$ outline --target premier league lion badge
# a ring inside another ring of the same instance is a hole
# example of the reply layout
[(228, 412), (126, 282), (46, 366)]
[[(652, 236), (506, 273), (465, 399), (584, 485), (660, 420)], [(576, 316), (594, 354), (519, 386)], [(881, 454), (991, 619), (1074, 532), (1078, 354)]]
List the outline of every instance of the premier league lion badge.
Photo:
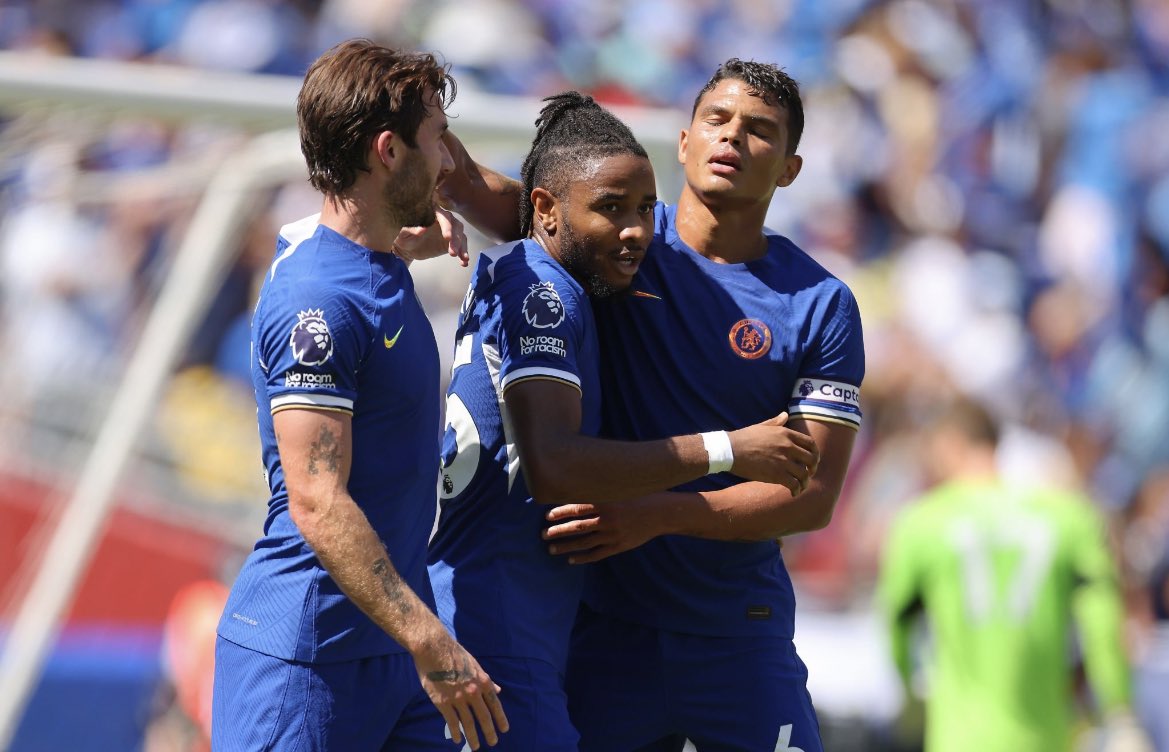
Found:
[(322, 309), (311, 309), (297, 313), (298, 321), (292, 330), (289, 343), (297, 363), (307, 366), (317, 366), (327, 361), (333, 353), (333, 342)]
[(553, 328), (560, 325), (564, 321), (565, 311), (564, 306), (552, 282), (542, 282), (530, 286), (531, 291), (524, 300), (522, 310), (526, 320), (530, 325), (538, 329)]

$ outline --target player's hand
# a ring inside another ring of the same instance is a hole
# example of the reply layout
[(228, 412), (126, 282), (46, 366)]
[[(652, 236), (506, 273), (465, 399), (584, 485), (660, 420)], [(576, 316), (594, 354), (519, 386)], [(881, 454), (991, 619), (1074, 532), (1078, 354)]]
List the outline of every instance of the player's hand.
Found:
[(446, 254), (459, 260), (461, 266), (468, 267), (469, 257), (466, 233), (462, 222), (450, 212), (442, 208), (436, 208), (436, 221), (428, 227), (403, 227), (394, 242), (394, 252), (407, 261), (425, 260)]
[(509, 724), (499, 699), (500, 687), (496, 685), (470, 654), (443, 629), (437, 635), (413, 655), (422, 685), (433, 703), (446, 721), (450, 736), (455, 744), (461, 744), (464, 737), (472, 750), (480, 750), (480, 741), (476, 723), (489, 747), (498, 744), (498, 732), (507, 732)]
[(592, 563), (640, 546), (658, 534), (651, 526), (648, 515), (638, 513), (639, 500), (635, 499), (615, 504), (598, 505), (583, 503), (560, 505), (546, 512), (546, 519), (551, 523), (542, 536), (549, 542), (549, 552), (555, 555), (568, 555), (570, 564)]
[(1118, 712), (1109, 717), (1104, 724), (1103, 733), (1103, 742), (1099, 748), (1103, 752), (1154, 752), (1154, 747), (1150, 738), (1133, 715), (1129, 712)]
[(774, 418), (736, 431), (729, 432), (734, 458), (732, 472), (746, 479), (782, 485), (788, 488), (794, 496), (799, 496), (806, 489), (818, 466), (820, 458), (819, 451), (813, 439), (805, 433), (785, 427), (789, 415), (785, 411)]

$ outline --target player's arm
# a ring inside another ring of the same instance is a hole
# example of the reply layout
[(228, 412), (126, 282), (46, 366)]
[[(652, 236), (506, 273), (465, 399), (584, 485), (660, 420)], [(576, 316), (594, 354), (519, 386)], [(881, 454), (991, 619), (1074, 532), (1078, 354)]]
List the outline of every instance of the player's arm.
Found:
[(425, 690), (446, 719), (456, 743), (460, 740), (460, 723), (473, 750), (480, 746), (473, 718), (477, 719), (489, 744), (494, 745), (498, 738), (495, 728), (507, 731), (507, 721), (496, 695), (498, 689), (474, 659), (454, 640), (434, 614), (404, 582), (367, 518), (346, 490), (352, 459), (351, 416), (346, 412), (305, 409), (285, 409), (274, 412), (273, 421), (289, 499), (290, 516), (321, 563), (343, 592), (382, 629), (407, 649), (413, 657)]
[(846, 425), (800, 419), (792, 420), (789, 427), (810, 436), (820, 452), (819, 466), (802, 493), (771, 483), (747, 482), (716, 491), (654, 494), (633, 500), (619, 509), (586, 504), (566, 504), (550, 510), (546, 518), (553, 523), (544, 533), (553, 554), (569, 554), (571, 563), (590, 563), (633, 548), (657, 536), (675, 534), (725, 541), (767, 540), (799, 532), (818, 529), (827, 525), (842, 487), (856, 431)]
[(903, 514), (896, 519), (886, 540), (882, 557), (877, 587), (878, 606), (887, 627), (891, 657), (907, 696), (911, 697), (912, 663), (912, 634), (915, 623), (925, 610), (921, 583), (919, 562), (923, 544), (915, 536), (912, 520)]
[(1070, 550), (1073, 560), (1073, 617), (1077, 625), (1086, 673), (1102, 717), (1104, 752), (1152, 752), (1153, 746), (1147, 734), (1137, 721), (1132, 709), (1132, 682), (1124, 632), (1124, 609), (1111, 552), (1105, 535), (1103, 522), (1090, 506), (1090, 501), (1084, 499), (1083, 514), (1078, 518)]
[(797, 380), (787, 403), (793, 416), (789, 427), (810, 436), (819, 451), (820, 465), (806, 488), (755, 482), (740, 484), (719, 490), (646, 499), (643, 516), (655, 535), (678, 534), (724, 541), (759, 541), (820, 529), (829, 524), (846, 475), (860, 418), (859, 389), (864, 373), (864, 356), (859, 311), (850, 290), (841, 285), (824, 299), (825, 324), (814, 334), (801, 364), (807, 375)]
[(856, 433), (856, 428), (842, 424), (794, 418), (790, 427), (808, 435), (819, 449), (820, 461), (817, 471), (801, 494), (793, 494), (791, 488), (760, 482), (739, 484), (721, 490), (682, 495), (675, 510), (670, 510), (661, 520), (667, 534), (680, 534), (719, 540), (768, 540), (792, 534), (820, 529), (829, 524), (846, 475)]
[(1106, 540), (1103, 523), (1084, 501), (1084, 512), (1076, 522), (1075, 539), (1070, 547), (1073, 563), (1073, 616), (1077, 626), (1087, 676), (1101, 710), (1105, 715), (1129, 710), (1132, 701), (1130, 669), (1125, 648), (1123, 604), (1111, 553)]
[[(511, 383), (503, 395), (512, 423), (521, 467), (533, 498), (542, 504), (581, 501), (602, 502), (629, 499), (684, 483), (709, 473), (710, 457), (703, 436), (696, 434), (644, 442), (612, 441), (581, 435), (580, 391), (566, 382), (548, 378), (530, 378)], [(799, 491), (816, 471), (819, 459), (815, 443), (803, 433), (784, 427), (786, 414), (774, 419), (726, 434), (733, 456), (732, 471), (744, 477), (763, 478)]]
[(446, 208), (455, 211), (481, 232), (498, 242), (505, 242), (520, 237), (519, 206), (523, 188), (522, 183), (476, 162), (469, 154), (457, 136), (449, 129), (444, 134), (443, 139), (454, 161), (455, 170), (445, 177), (438, 190), (441, 204)]

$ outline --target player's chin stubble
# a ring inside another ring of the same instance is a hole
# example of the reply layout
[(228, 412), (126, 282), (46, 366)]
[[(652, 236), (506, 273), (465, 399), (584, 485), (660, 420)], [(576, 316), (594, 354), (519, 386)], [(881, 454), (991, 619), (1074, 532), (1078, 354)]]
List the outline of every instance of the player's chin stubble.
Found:
[(385, 206), (394, 222), (403, 227), (428, 227), (435, 222), (436, 206), (434, 196), (436, 181), (428, 178), (422, 159), (418, 158), (411, 161), (403, 171), (401, 179), (386, 186), (384, 193)]
[(590, 298), (597, 299), (610, 298), (625, 294), (629, 288), (617, 288), (604, 279), (598, 268), (597, 251), (588, 243), (577, 237), (566, 223), (561, 229), (561, 235), (559, 243), (560, 255), (560, 263), (585, 289)]

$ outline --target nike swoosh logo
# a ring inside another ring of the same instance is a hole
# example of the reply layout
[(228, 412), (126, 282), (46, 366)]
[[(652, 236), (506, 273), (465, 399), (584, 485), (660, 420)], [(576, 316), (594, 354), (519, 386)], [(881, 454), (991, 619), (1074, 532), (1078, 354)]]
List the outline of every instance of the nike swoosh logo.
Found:
[(662, 300), (662, 298), (658, 296), (644, 291), (638, 290), (634, 290), (631, 294), (636, 297), (650, 298), (651, 299)]
[(396, 343), (401, 333), (404, 328), (404, 325), (401, 325), (393, 338), (390, 338), (383, 333), (384, 345), (387, 350), (388, 349), (392, 348)]

